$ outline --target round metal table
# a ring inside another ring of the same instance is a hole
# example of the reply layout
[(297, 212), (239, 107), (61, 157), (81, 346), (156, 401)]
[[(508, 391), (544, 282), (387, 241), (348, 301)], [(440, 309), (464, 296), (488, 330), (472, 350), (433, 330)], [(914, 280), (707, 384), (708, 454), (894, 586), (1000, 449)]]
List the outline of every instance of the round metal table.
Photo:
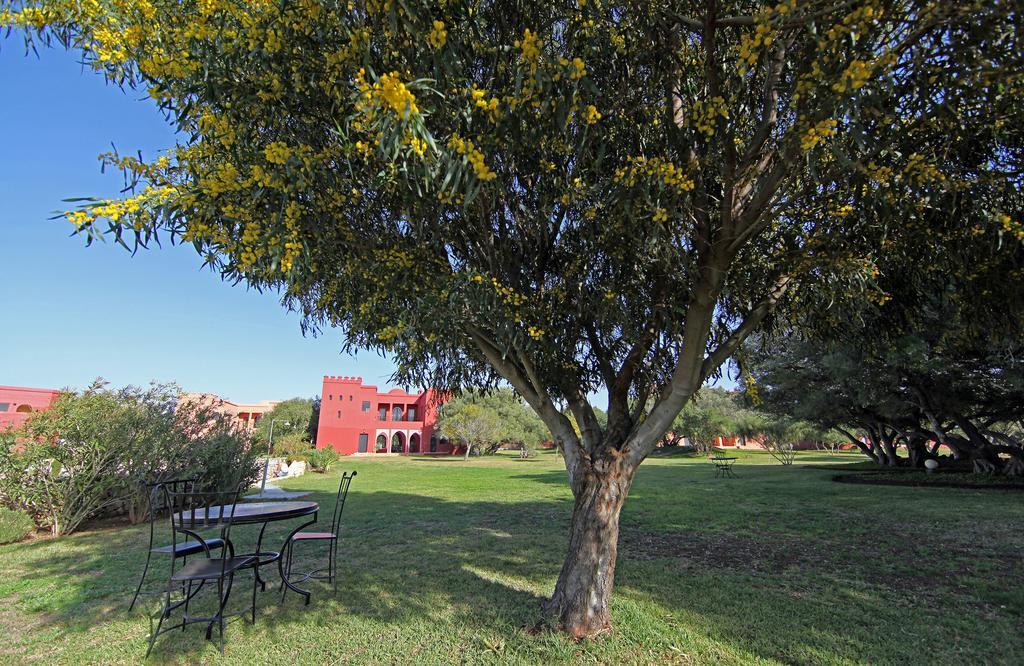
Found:
[[(306, 501), (283, 501), (281, 502), (264, 502), (240, 503), (236, 505), (233, 516), (223, 521), (235, 525), (262, 524), (256, 544), (254, 553), (238, 553), (237, 556), (250, 556), (258, 559), (253, 570), (262, 590), (266, 589), (266, 582), (260, 575), (258, 568), (277, 562), (282, 585), (304, 596), (308, 604), (310, 593), (290, 583), (284, 575), (280, 551), (262, 551), (262, 540), (268, 523), (309, 516), (313, 518), (293, 529), (283, 543), (288, 544), (294, 534), (317, 522), (319, 503)], [(208, 508), (182, 512), (179, 519), (183, 522), (201, 522), (205, 520), (218, 521), (224, 506), (212, 506)], [(230, 550), (234, 552), (233, 545), (229, 544)]]

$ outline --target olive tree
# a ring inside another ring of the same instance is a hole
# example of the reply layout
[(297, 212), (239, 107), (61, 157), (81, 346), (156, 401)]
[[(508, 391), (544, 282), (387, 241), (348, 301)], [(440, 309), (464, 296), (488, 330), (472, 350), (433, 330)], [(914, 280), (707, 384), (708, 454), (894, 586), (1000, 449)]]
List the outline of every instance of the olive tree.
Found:
[[(124, 199), (86, 202), (66, 216), (89, 238), (105, 233), (132, 249), (169, 239), (189, 243), (227, 280), (282, 291), (285, 305), (303, 312), (308, 329), (338, 328), (348, 347), (367, 347), (393, 355), (399, 380), (449, 390), (509, 382), (539, 416), (560, 445), (575, 503), (564, 564), (546, 609), (556, 625), (578, 637), (609, 631), (620, 513), (637, 469), (681, 409), (752, 331), (868, 288), (884, 229), (859, 211), (864, 201), (892, 195), (923, 207), (931, 194), (960, 182), (964, 174), (944, 170), (945, 139), (982, 127), (997, 137), (1016, 130), (1001, 117), (1002, 101), (1020, 95), (1018, 14), (1014, 3), (941, 3), (923, 0), (785, 0), (774, 5), (742, 1), (669, 2), (468, 0), (464, 2), (168, 0), (84, 3), (56, 0), (5, 3), (0, 22), (22, 27), (31, 43), (58, 43), (81, 51), (85, 62), (119, 85), (146, 92), (178, 126), (181, 142), (149, 160), (111, 153), (106, 162), (124, 170), (134, 194)], [(889, 150), (893, 136), (932, 131), (911, 153)], [(923, 216), (901, 232), (941, 246)], [(600, 424), (586, 396), (607, 391), (607, 424)], [(999, 179), (1007, 153), (993, 152), (983, 169)], [(1009, 212), (992, 209), (989, 224), (1020, 225)]]

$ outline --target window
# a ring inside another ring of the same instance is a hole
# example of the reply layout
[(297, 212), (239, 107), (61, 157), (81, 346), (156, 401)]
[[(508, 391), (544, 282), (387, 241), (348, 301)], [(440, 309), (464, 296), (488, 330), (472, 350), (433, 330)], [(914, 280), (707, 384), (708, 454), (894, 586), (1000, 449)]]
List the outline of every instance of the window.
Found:
[(5, 402), (0, 402), (0, 412), (5, 412), (9, 411), (9, 403)]
[(368, 433), (360, 433), (358, 441), (358, 453), (366, 453), (368, 446)]
[(370, 410), (370, 405), (371, 405), (370, 401), (362, 401), (362, 412), (369, 412)]
[(436, 453), (438, 445), (438, 440), (436, 436), (432, 436), (430, 440), (429, 449), (430, 453)]
[(405, 419), (408, 421), (416, 421), (416, 406), (410, 405), (407, 409), (406, 414), (407, 418)]
[(329, 400), (333, 400), (333, 394), (329, 394)]
[(388, 405), (380, 405), (379, 409), (379, 413), (378, 417), (380, 421), (386, 421), (387, 419)]
[(341, 417), (341, 412), (339, 409), (337, 412), (337, 418), (340, 419)]
[(354, 400), (353, 399), (353, 395), (350, 395), (349, 398), (350, 401)]
[(392, 420), (397, 421), (403, 421), (403, 416), (402, 407), (399, 405), (395, 405), (393, 409)]

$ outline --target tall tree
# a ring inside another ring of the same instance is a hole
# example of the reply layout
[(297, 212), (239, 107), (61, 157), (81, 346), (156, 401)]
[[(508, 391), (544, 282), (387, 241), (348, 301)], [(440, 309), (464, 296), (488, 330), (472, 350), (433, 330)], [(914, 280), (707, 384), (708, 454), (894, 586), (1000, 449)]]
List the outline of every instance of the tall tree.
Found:
[[(177, 124), (183, 141), (166, 154), (146, 162), (113, 154), (107, 160), (125, 169), (137, 195), (122, 201), (95, 201), (67, 215), (85, 234), (105, 232), (131, 248), (164, 238), (189, 242), (228, 280), (281, 289), (287, 306), (302, 310), (308, 327), (338, 326), (349, 345), (388, 351), (398, 362), (397, 380), (448, 389), (506, 381), (530, 404), (562, 446), (574, 506), (568, 553), (547, 608), (557, 624), (577, 636), (597, 635), (612, 627), (608, 610), (617, 554), (618, 518), (637, 468), (686, 402), (752, 331), (807, 304), (863, 292), (885, 230), (870, 216), (850, 215), (883, 186), (915, 202), (960, 181), (961, 174), (943, 172), (947, 145), (940, 130), (910, 154), (887, 150), (896, 136), (922, 127), (944, 130), (948, 138), (982, 130), (999, 137), (1019, 130), (1006, 127), (1001, 102), (1022, 92), (1017, 3), (940, 3), (927, 0), (789, 0), (770, 7), (750, 2), (9, 2), (0, 22), (25, 28), (30, 39), (82, 49), (85, 61), (117, 83), (147, 91)], [(598, 424), (586, 395), (602, 387), (608, 394), (607, 425)], [(998, 179), (1009, 153), (989, 151), (985, 175)], [(926, 220), (913, 231), (920, 242), (942, 244)], [(566, 405), (581, 426), (578, 436), (562, 410)]]

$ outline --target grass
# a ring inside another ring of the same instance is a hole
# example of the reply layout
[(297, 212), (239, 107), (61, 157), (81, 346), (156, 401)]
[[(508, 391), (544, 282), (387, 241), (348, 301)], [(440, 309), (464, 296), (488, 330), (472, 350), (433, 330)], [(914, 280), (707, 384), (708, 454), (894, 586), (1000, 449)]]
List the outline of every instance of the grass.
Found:
[[(579, 644), (552, 633), (531, 634), (542, 596), (550, 594), (562, 560), (572, 503), (558, 456), (549, 452), (527, 462), (504, 456), (469, 461), (415, 458), (344, 460), (328, 475), (308, 475), (281, 483), (289, 489), (306, 489), (329, 510), (340, 470), (358, 469), (345, 511), (339, 592), (318, 584), (308, 608), (293, 594), (280, 606), (275, 587), (260, 595), (257, 625), (231, 624), (224, 659), (197, 627), (160, 638), (154, 661), (255, 664), (504, 662), (697, 663), (916, 663), (1019, 663), (1024, 651), (1024, 565), (1022, 561), (1024, 506), (1011, 495), (983, 491), (837, 484), (830, 477), (857, 456), (801, 453), (795, 467), (782, 467), (764, 453), (740, 452), (735, 479), (715, 479), (712, 466), (700, 458), (672, 457), (647, 461), (639, 471), (624, 513), (613, 610), (615, 633)], [(122, 663), (142, 660), (148, 626), (142, 611), (126, 612), (146, 544), (145, 528), (109, 527), (57, 540), (45, 538), (0, 547), (0, 663)], [(268, 529), (270, 543), (283, 537), (283, 524)]]

